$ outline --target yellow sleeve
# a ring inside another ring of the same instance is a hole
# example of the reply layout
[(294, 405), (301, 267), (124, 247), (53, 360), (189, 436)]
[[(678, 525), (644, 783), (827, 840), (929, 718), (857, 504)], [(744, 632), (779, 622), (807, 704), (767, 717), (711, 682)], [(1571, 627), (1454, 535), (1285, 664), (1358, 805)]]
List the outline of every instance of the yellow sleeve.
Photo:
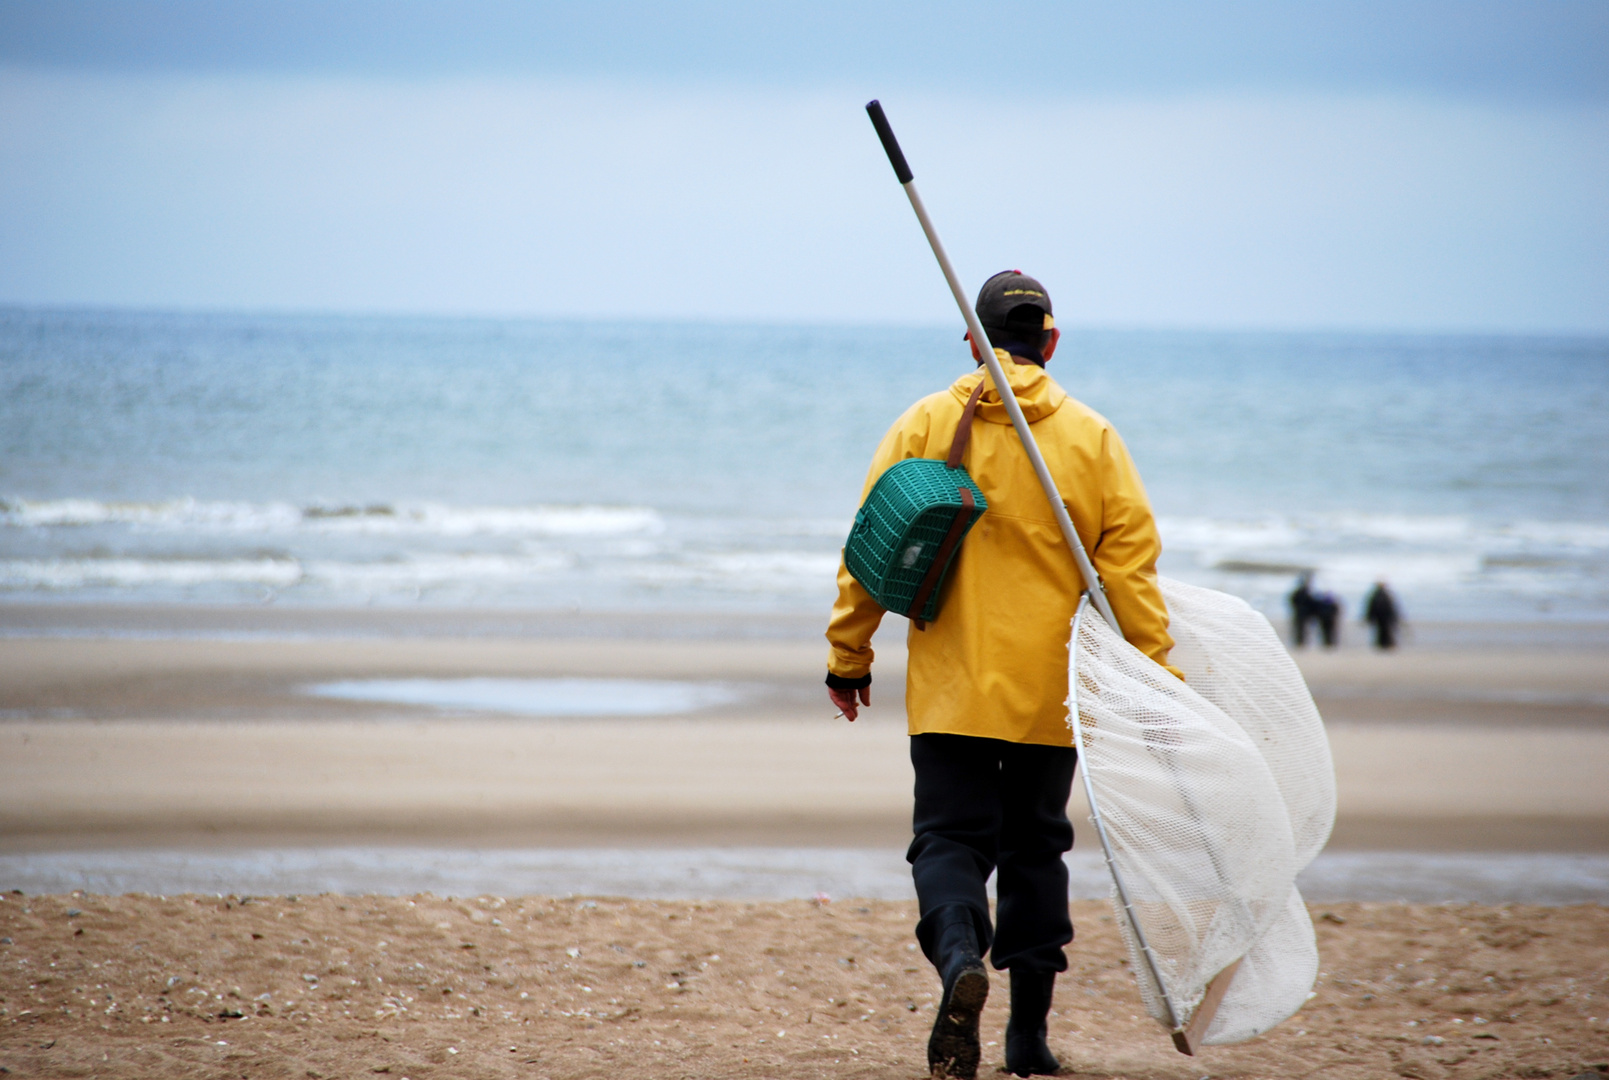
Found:
[(869, 674), (874, 655), (870, 642), (881, 621), (885, 611), (849, 573), (841, 556), (837, 578), (839, 589), (826, 636), (829, 642), (828, 670), (833, 674), (847, 679), (856, 679)]
[(1156, 562), (1162, 550), (1152, 511), (1137, 470), (1120, 436), (1109, 427), (1103, 433), (1101, 456), (1103, 504), (1103, 524), (1090, 559), (1105, 585), (1108, 600), (1128, 642), (1183, 681), (1183, 673), (1166, 662), (1174, 641), (1168, 631), (1169, 615), (1157, 581)]
[[(868, 675), (875, 656), (870, 643), (886, 611), (847, 571), (841, 552), (837, 578), (838, 592), (826, 635), (829, 642), (828, 671), (835, 675), (853, 679)], [(874, 454), (862, 492), (862, 504), (881, 475), (897, 462), (924, 454), (932, 417), (923, 400), (916, 403), (902, 415), (886, 433)]]

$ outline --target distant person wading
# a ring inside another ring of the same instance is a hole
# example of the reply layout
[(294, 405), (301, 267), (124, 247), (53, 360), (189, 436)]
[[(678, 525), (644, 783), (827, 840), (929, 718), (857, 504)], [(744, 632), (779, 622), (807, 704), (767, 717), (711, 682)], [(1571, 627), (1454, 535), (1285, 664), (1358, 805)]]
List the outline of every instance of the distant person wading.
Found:
[[(1004, 1066), (1016, 1075), (1053, 1074), (1059, 1067), (1046, 1042), (1055, 975), (1068, 967), (1064, 948), (1073, 939), (1064, 856), (1074, 839), (1066, 808), (1076, 760), (1067, 718), (1069, 636), (1083, 580), (993, 381), (980, 369), (912, 405), (885, 435), (874, 456), (862, 498), (888, 468), (909, 457), (945, 458), (970, 396), (983, 385), (963, 464), (987, 498), (987, 509), (958, 551), (936, 620), (908, 628), (907, 713), (915, 778), (914, 837), (908, 851), (919, 902), (918, 942), (942, 979), (942, 996), (927, 1052), (935, 1076), (973, 1077), (979, 1064), (978, 1022), (990, 987), (982, 956), (1010, 972), (1010, 1016)], [(1150, 505), (1125, 445), (1107, 420), (1066, 394), (1044, 370), (1058, 343), (1049, 296), (1036, 280), (1013, 270), (988, 279), (975, 305), (1129, 642), (1164, 666), (1173, 643), (1155, 571), (1160, 544)], [(870, 701), (872, 636), (886, 613), (841, 562), (830, 627), (827, 685), (832, 702), (851, 722)], [(998, 926), (992, 925), (985, 882), (997, 870)]]

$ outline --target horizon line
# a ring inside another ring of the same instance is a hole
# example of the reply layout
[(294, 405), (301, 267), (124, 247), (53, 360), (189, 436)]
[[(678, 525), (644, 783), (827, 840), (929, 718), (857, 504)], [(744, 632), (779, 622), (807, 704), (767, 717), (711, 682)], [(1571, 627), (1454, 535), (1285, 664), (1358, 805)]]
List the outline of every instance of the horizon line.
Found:
[[(778, 316), (704, 315), (700, 316), (642, 315), (608, 316), (595, 313), (564, 313), (532, 311), (363, 309), (252, 305), (135, 304), (111, 302), (37, 302), (0, 298), (0, 312), (282, 319), (362, 319), (407, 321), (576, 324), (643, 326), (703, 326), (752, 329), (782, 329), (947, 331), (965, 327), (958, 316), (951, 321)], [(1440, 324), (1273, 324), (1100, 321), (1061, 316), (1057, 327), (1065, 332), (1088, 333), (1268, 335), (1341, 335), (1419, 337), (1486, 337), (1609, 340), (1609, 323), (1601, 327), (1463, 326)]]

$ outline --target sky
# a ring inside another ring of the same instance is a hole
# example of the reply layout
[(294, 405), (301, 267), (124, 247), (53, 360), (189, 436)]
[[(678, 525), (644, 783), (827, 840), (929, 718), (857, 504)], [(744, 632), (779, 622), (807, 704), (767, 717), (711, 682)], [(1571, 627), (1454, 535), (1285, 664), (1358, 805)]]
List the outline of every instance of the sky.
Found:
[(1156, 2), (987, 5), (959, 3), (428, 3), (400, 0), (181, 2), (0, 0), (0, 304), (940, 325), (959, 318), (862, 109), (872, 96), (883, 100), (935, 221), (970, 288), (998, 269), (1023, 268), (1050, 287), (1061, 325), (1609, 333), (1609, 2)]

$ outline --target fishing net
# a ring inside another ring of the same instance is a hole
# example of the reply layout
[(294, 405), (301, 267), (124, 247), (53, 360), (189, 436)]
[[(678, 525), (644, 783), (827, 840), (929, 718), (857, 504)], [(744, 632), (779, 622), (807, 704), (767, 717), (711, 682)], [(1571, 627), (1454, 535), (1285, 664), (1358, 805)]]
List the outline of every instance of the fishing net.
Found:
[(1188, 1024), (1217, 973), (1240, 960), (1202, 1042), (1235, 1043), (1267, 1030), (1294, 1013), (1306, 999), (1318, 970), (1312, 925), (1293, 879), (1324, 845), (1335, 815), (1334, 774), (1321, 720), (1298, 670), (1266, 619), (1237, 598), (1164, 579), (1161, 584), (1177, 646), (1169, 658), (1189, 679), (1183, 684), (1128, 643), (1086, 605), (1075, 622), (1069, 703), (1087, 786), (1114, 878), (1114, 901), (1148, 1013), (1175, 1030)]

